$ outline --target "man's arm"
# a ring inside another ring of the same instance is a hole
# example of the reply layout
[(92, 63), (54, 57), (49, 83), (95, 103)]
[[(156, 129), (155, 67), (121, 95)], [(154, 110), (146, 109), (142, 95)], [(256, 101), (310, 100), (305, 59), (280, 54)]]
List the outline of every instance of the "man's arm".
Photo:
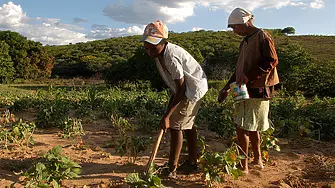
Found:
[(165, 129), (169, 128), (169, 119), (176, 108), (178, 104), (185, 96), (186, 86), (184, 81), (184, 77), (180, 78), (182, 79), (176, 79), (174, 80), (176, 85), (176, 93), (170, 99), (168, 107), (166, 111), (161, 120), (160, 125), (161, 123), (161, 128)]
[(226, 98), (228, 95), (229, 89), (230, 91), (230, 84), (234, 82), (235, 82), (236, 78), (236, 74), (234, 73), (230, 78), (226, 85), (219, 91), (218, 99), (217, 99), (219, 103), (223, 102)]

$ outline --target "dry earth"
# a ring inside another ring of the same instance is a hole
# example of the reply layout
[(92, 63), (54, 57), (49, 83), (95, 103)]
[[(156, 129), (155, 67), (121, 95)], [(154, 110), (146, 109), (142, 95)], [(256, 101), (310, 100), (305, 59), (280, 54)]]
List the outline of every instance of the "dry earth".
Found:
[[(25, 149), (15, 148), (10, 150), (0, 149), (0, 187), (8, 187), (13, 182), (19, 181), (20, 176), (13, 174), (21, 169), (27, 169), (39, 155), (57, 145), (63, 146), (63, 153), (67, 155), (74, 161), (81, 165), (83, 171), (80, 178), (72, 180), (67, 180), (63, 182), (65, 187), (90, 187), (94, 188), (103, 187), (127, 187), (124, 178), (128, 173), (144, 171), (151, 148), (139, 158), (135, 164), (131, 165), (127, 164), (127, 158), (116, 156), (114, 148), (102, 148), (103, 144), (112, 140), (115, 133), (114, 129), (110, 127), (110, 122), (103, 120), (88, 122), (83, 121), (84, 127), (86, 134), (83, 138), (83, 144), (80, 144), (78, 140), (62, 139), (58, 136), (58, 130), (37, 130), (34, 135), (35, 146)], [(265, 168), (261, 171), (254, 170), (250, 170), (249, 175), (243, 176), (237, 180), (233, 180), (230, 176), (225, 176), (225, 182), (214, 186), (219, 187), (263, 187), (268, 188), (285, 187), (328, 187), (335, 188), (335, 142), (324, 142), (300, 139), (294, 141), (290, 140), (280, 139), (281, 152), (270, 151), (270, 161), (265, 164)], [(178, 175), (178, 180), (172, 180), (162, 177), (164, 185), (172, 187), (206, 187), (200, 174), (194, 174), (192, 175)], [(227, 141), (220, 139), (213, 133), (207, 131), (205, 128), (200, 129), (201, 134), (205, 136), (207, 142), (213, 151), (221, 151), (225, 148)], [(165, 138), (162, 144), (156, 159), (156, 164), (161, 165), (167, 161), (166, 157), (168, 149), (167, 138)], [(32, 121), (34, 120), (34, 113), (25, 111), (27, 112), (16, 114), (16, 117)]]

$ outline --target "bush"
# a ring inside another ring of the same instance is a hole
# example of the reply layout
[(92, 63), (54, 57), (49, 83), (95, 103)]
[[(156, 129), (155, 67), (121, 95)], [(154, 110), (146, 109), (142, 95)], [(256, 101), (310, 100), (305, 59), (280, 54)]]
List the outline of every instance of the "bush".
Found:
[[(42, 157), (39, 162), (33, 165), (30, 169), (23, 173), (24, 180), (17, 182), (26, 186), (24, 187), (63, 187), (62, 180), (69, 179), (77, 178), (81, 172), (81, 166), (73, 161), (68, 157), (61, 154), (62, 150), (61, 146), (57, 146), (49, 150), (47, 154)], [(15, 182), (10, 187), (14, 187)]]
[(0, 81), (1, 83), (5, 83), (13, 79), (15, 74), (14, 64), (11, 59), (11, 58), (8, 53), (9, 49), (9, 46), (4, 41), (0, 41)]
[(127, 62), (125, 61), (114, 65), (104, 73), (104, 79), (106, 83), (111, 85), (115, 85), (121, 82), (127, 81), (136, 82), (139, 80), (146, 81), (150, 81), (152, 87), (157, 89), (161, 89), (165, 87), (165, 85), (159, 74), (155, 63), (153, 59), (146, 54), (143, 48), (138, 48), (135, 53)]

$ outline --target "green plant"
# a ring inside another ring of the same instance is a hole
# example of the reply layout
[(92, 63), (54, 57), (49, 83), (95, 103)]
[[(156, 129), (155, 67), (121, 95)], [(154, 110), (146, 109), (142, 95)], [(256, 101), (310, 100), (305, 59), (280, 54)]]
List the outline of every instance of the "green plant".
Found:
[(118, 143), (116, 147), (116, 153), (120, 155), (121, 157), (125, 155), (128, 157), (128, 162), (131, 163), (135, 163), (136, 160), (139, 154), (140, 153), (146, 151), (146, 150), (152, 142), (151, 137), (149, 138), (150, 137), (131, 136), (127, 136), (120, 139), (119, 139)]
[(64, 124), (63, 133), (61, 135), (62, 138), (73, 138), (80, 137), (86, 134), (85, 133), (85, 132), (82, 125), (81, 120), (81, 119), (74, 118), (70, 118), (68, 117), (67, 121), (64, 122), (65, 126)]
[(64, 121), (66, 121), (68, 113), (68, 107), (61, 99), (60, 93), (57, 93), (55, 99), (55, 100), (43, 104), (39, 110), (37, 116), (36, 123), (37, 127), (44, 128), (60, 128), (62, 129), (64, 125)]
[(9, 138), (10, 142), (11, 142), (20, 146), (26, 145), (24, 146), (28, 147), (29, 145), (30, 144), (34, 144), (33, 135), (35, 128), (36, 128), (35, 123), (32, 122), (32, 123), (23, 122), (21, 118), (19, 121), (12, 124), (12, 129), (10, 133)]
[(9, 110), (5, 110), (1, 117), (0, 124), (0, 142), (5, 146), (3, 147), (8, 148), (8, 144), (11, 143), (15, 145), (17, 145), (21, 147), (25, 145), (27, 148), (30, 144), (34, 144), (34, 141), (32, 136), (36, 127), (34, 123), (31, 123), (23, 122), (21, 118), (18, 122), (15, 119), (15, 115), (11, 114)]
[(132, 131), (134, 130), (134, 126), (126, 119), (116, 114), (112, 114), (110, 117), (112, 127), (114, 127), (116, 129), (119, 136), (124, 136), (126, 135), (126, 131)]
[(224, 178), (223, 174), (226, 173), (233, 176), (235, 180), (236, 179), (243, 174), (241, 170), (237, 168), (237, 164), (239, 163), (241, 159), (245, 159), (247, 157), (245, 156), (239, 155), (238, 150), (238, 145), (234, 144), (224, 152), (210, 152), (208, 151), (203, 154), (200, 159), (200, 168), (203, 174), (203, 179), (205, 180), (206, 184), (209, 188), (213, 186), (213, 182), (219, 183), (224, 180), (222, 179)]
[(26, 188), (35, 187), (47, 187), (60, 188), (62, 184), (62, 180), (68, 179), (72, 179), (78, 177), (81, 172), (81, 166), (73, 161), (68, 157), (61, 154), (62, 150), (61, 146), (56, 146), (47, 152), (40, 160), (40, 162), (38, 162), (25, 172), (17, 173), (23, 175), (24, 179), (21, 181), (13, 183), (11, 186), (12, 188), (17, 183), (23, 184)]
[(118, 135), (118, 142), (116, 148), (116, 153), (122, 156), (126, 155), (128, 158), (128, 162), (133, 163), (135, 163), (139, 153), (145, 151), (150, 143), (151, 143), (151, 138), (147, 137), (133, 136), (129, 136), (127, 135), (127, 131), (132, 131), (134, 130), (134, 126), (125, 119), (120, 116), (116, 115), (112, 115), (111, 118), (111, 122), (113, 127), (117, 129)]
[(166, 187), (162, 184), (161, 180), (156, 174), (154, 167), (154, 165), (153, 164), (150, 168), (149, 172), (147, 174), (143, 173), (131, 173), (127, 175), (125, 179), (127, 184), (132, 188), (148, 188), (146, 187), (153, 188), (164, 188)]
[(91, 109), (93, 109), (97, 107), (98, 107), (99, 104), (97, 103), (99, 102), (98, 99), (100, 98), (98, 98), (100, 94), (97, 88), (98, 87), (88, 87), (86, 90), (87, 97), (88, 101), (89, 104)]
[(279, 152), (280, 151), (280, 147), (281, 146), (277, 145), (278, 139), (272, 135), (275, 129), (272, 127), (270, 127), (267, 131), (261, 132), (261, 146), (262, 156), (263, 160), (268, 161), (269, 159), (269, 150), (272, 149), (273, 149)]

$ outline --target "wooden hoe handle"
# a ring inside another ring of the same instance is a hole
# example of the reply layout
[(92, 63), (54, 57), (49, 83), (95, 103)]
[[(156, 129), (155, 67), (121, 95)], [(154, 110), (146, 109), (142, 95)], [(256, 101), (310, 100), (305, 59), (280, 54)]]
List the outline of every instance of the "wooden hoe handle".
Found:
[(161, 140), (164, 133), (164, 130), (162, 129), (160, 129), (160, 131), (158, 135), (157, 140), (155, 144), (152, 152), (146, 167), (146, 169), (145, 173), (147, 174), (149, 171), (152, 163), (155, 159), (157, 153)]

